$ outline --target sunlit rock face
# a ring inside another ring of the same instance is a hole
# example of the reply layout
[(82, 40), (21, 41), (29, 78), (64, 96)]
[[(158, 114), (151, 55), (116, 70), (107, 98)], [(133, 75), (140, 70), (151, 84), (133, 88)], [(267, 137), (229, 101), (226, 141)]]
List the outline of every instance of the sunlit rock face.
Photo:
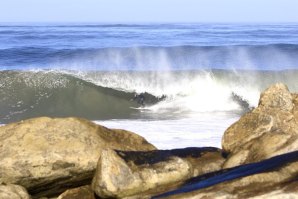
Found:
[(130, 132), (122, 130), (112, 130), (83, 119), (75, 118), (52, 119), (52, 118), (43, 117), (41, 118), (32, 119), (10, 124), (0, 127), (0, 182), (18, 184), (24, 186), (32, 194), (42, 196), (61, 192), (70, 186), (72, 187), (83, 184), (90, 184), (99, 158), (102, 150), (108, 148), (113, 149), (134, 151), (135, 150), (144, 150), (142, 151), (157, 149), (142, 137)]
[(223, 168), (227, 168), (240, 165), (242, 164), (256, 162), (262, 160), (281, 154), (293, 151), (298, 150), (298, 101), (297, 94), (291, 94), (288, 89), (284, 84), (275, 84), (264, 91), (261, 95), (258, 107), (241, 117), (240, 120), (235, 123), (225, 131), (222, 141), (222, 147), (229, 155), (228, 159)]

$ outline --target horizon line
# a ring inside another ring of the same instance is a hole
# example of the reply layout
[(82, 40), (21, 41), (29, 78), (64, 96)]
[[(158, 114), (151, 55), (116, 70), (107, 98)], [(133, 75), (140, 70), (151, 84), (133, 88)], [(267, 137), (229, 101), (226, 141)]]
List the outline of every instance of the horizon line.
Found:
[(225, 21), (192, 21), (194, 22), (186, 21), (159, 21), (161, 22), (153, 21), (154, 22), (146, 21), (130, 21), (132, 22), (126, 21), (0, 21), (0, 24), (6, 24), (4, 23), (10, 24), (14, 23), (15, 24), (27, 24), (25, 23), (32, 24), (38, 24), (47, 23), (51, 24), (53, 23), (60, 24), (67, 23), (72, 24), (70, 23), (76, 24), (74, 23), (89, 24), (298, 24), (298, 22), (290, 21), (279, 21), (281, 22), (275, 21)]

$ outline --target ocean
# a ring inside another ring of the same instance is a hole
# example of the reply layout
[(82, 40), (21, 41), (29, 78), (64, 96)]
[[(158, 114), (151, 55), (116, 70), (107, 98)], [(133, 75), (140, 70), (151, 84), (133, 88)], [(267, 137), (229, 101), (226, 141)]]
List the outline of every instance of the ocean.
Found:
[(22, 24), (0, 23), (0, 125), (38, 116), (63, 117), (75, 116), (86, 118), (110, 128), (126, 129), (139, 134), (161, 149), (210, 146), (221, 147), (221, 138), (226, 128), (236, 121), (246, 112), (257, 106), (260, 92), (273, 83), (282, 82), (287, 84), (291, 92), (298, 92), (298, 28), (298, 24), (142, 24), (46, 23)]

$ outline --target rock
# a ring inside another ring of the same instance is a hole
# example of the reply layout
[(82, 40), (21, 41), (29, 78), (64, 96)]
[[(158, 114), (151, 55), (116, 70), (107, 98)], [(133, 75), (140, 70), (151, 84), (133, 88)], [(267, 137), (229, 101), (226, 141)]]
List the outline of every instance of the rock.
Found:
[(88, 185), (80, 187), (71, 189), (70, 189), (62, 193), (57, 199), (96, 199), (96, 197), (94, 193), (89, 185)]
[[(205, 178), (199, 177), (196, 179), (192, 179), (190, 183), (179, 189), (173, 191), (153, 198), (155, 199), (160, 198), (181, 198), (185, 199), (196, 198), (196, 199), (203, 198), (267, 198), (285, 198), (288, 196), (295, 198), (298, 196), (298, 185), (297, 181), (298, 177), (298, 151), (293, 152), (278, 156), (256, 163), (236, 167), (216, 172), (218, 175)], [(240, 179), (237, 175), (243, 176)]]
[(293, 101), (292, 96), (287, 87), (287, 86), (281, 83), (276, 83), (278, 84), (273, 85), (267, 89), (262, 93), (261, 94), (259, 102), (259, 106), (261, 106), (265, 108), (275, 108), (286, 111), (292, 111), (293, 107)]
[(131, 132), (120, 130), (112, 130), (83, 119), (73, 118), (58, 118), (54, 119), (45, 117), (22, 121), (6, 125), (0, 127), (0, 182), (19, 184), (25, 187), (30, 193), (36, 197), (49, 196), (62, 192), (70, 187), (75, 187), (91, 183), (91, 182), (101, 151), (108, 148), (122, 150), (143, 150), (143, 151), (156, 149), (153, 145), (149, 144), (145, 139)]
[(264, 91), (261, 95), (258, 107), (241, 117), (240, 120), (235, 123), (225, 131), (222, 141), (222, 147), (229, 155), (228, 159), (224, 165), (224, 168), (228, 168), (243, 164), (255, 162), (262, 160), (281, 154), (293, 151), (298, 150), (298, 99), (296, 94), (291, 94), (285, 85), (281, 84), (275, 84)]
[(23, 187), (18, 185), (10, 184), (6, 185), (2, 184), (1, 186), (0, 184), (0, 199), (31, 199), (31, 197), (28, 193), (26, 189)]
[(39, 197), (36, 199), (57, 199), (57, 197), (49, 197), (51, 198), (45, 197)]
[(260, 191), (260, 193), (256, 196), (249, 197), (249, 198), (254, 199), (286, 199), (284, 198), (293, 199), (298, 198), (298, 182), (296, 181), (288, 184), (275, 187), (271, 187), (269, 190), (265, 191)]
[(191, 167), (188, 162), (183, 160), (179, 158), (174, 158), (165, 162), (158, 163), (148, 166), (145, 165), (143, 168), (139, 168), (136, 166), (134, 168), (127, 164), (127, 162), (118, 156), (116, 152), (112, 150), (104, 150), (99, 160), (98, 166), (96, 172), (94, 179), (93, 177), (92, 187), (95, 193), (99, 196), (103, 198), (107, 198), (111, 197), (120, 198), (133, 195), (139, 194), (146, 191), (162, 186), (177, 183), (184, 180), (188, 179), (191, 175)]
[(177, 195), (175, 196), (165, 197), (162, 199), (220, 199), (236, 199), (240, 198), (251, 199), (294, 199), (298, 198), (298, 182), (292, 182), (285, 185), (275, 186), (268, 186), (264, 187), (257, 184), (252, 185), (249, 187), (240, 187), (236, 191), (235, 187), (229, 189), (229, 186), (233, 186), (233, 184), (224, 184), (208, 188), (207, 189), (195, 192)]
[(160, 150), (144, 152), (132, 152), (122, 151), (104, 150), (99, 160), (96, 172), (92, 182), (92, 187), (94, 191), (99, 197), (106, 198), (113, 197), (120, 198), (138, 195), (143, 197), (148, 194), (157, 193), (175, 187), (191, 177), (220, 169), (225, 159), (222, 157), (220, 149), (207, 147), (205, 148), (192, 148), (169, 150)]

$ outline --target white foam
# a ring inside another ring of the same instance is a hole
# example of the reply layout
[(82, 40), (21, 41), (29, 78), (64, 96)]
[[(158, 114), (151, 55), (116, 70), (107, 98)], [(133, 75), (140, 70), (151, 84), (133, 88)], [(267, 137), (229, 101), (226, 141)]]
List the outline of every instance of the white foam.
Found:
[(204, 147), (208, 146), (217, 147), (221, 148), (221, 142), (222, 136), (226, 128), (227, 128), (234, 122), (239, 118), (236, 116), (228, 115), (220, 113), (216, 114), (201, 114), (200, 117), (184, 119), (174, 120), (160, 120), (156, 121), (144, 120), (118, 120), (100, 121), (96, 121), (96, 123), (103, 125), (109, 128), (124, 129), (134, 132), (142, 136), (147, 139), (150, 143), (154, 144), (158, 149), (171, 149), (175, 148), (196, 147)]
[(252, 106), (256, 106), (258, 101), (260, 91), (258, 87), (252, 84), (235, 82), (231, 80), (221, 80), (213, 75), (212, 72), (202, 71), (195, 73), (176, 73), (172, 71), (159, 71), (161, 72), (134, 73), (116, 72), (106, 73), (90, 76), (90, 74), (80, 74), (80, 78), (85, 79), (103, 87), (107, 87), (130, 92), (135, 92), (139, 93), (146, 92), (150, 93), (156, 96), (166, 95), (168, 97), (164, 101), (153, 106), (147, 108), (154, 112), (162, 112), (171, 111), (189, 113), (193, 114), (206, 112), (223, 111), (232, 111), (241, 109), (238, 103), (232, 100), (232, 93), (235, 93), (244, 99)]

